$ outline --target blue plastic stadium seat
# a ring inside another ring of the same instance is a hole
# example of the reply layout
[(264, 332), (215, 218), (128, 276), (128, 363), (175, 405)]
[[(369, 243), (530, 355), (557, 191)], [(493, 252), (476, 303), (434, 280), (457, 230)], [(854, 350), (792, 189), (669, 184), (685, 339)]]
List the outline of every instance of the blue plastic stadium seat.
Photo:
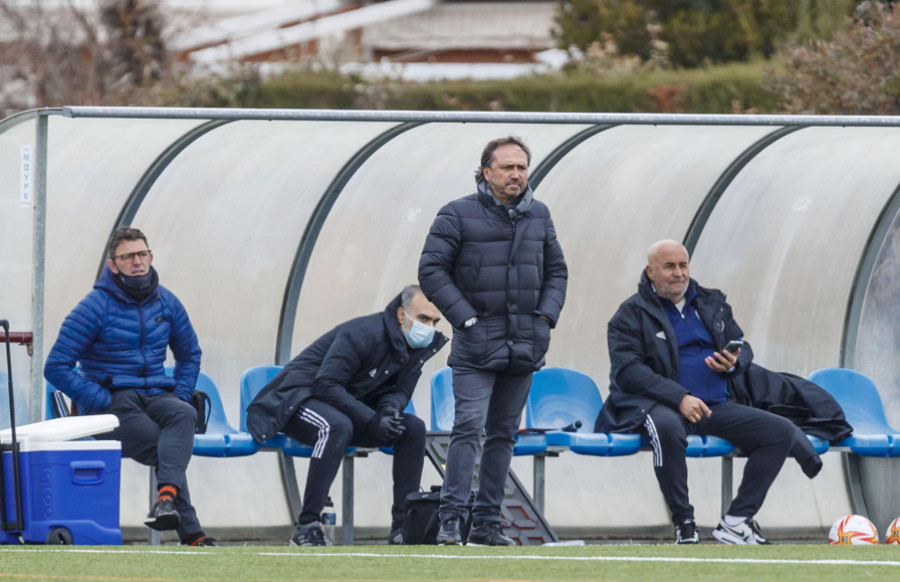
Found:
[(853, 453), (863, 456), (882, 457), (900, 457), (900, 432), (888, 424), (880, 395), (873, 381), (862, 373), (847, 368), (826, 368), (814, 371), (808, 379), (822, 387), (834, 397), (843, 409), (846, 419), (853, 428), (853, 433), (841, 441), (836, 445), (848, 447)]
[[(534, 374), (531, 390), (526, 406), (526, 427), (537, 429), (550, 429), (545, 434), (548, 446), (563, 446), (578, 454), (601, 456), (619, 456), (637, 453), (641, 445), (640, 434), (604, 433), (593, 432), (595, 422), (602, 405), (602, 398), (596, 385), (591, 378), (584, 374), (570, 369), (550, 367), (542, 369)], [(583, 423), (576, 433), (558, 430), (573, 424), (577, 421)]]
[(830, 444), (827, 440), (811, 435), (807, 434), (806, 436), (812, 445), (817, 454), (823, 454), (830, 449)]
[[(237, 430), (228, 422), (220, 394), (215, 384), (207, 374), (200, 372), (195, 389), (206, 393), (210, 400), (210, 415), (208, 420), (206, 434), (195, 434), (193, 454), (200, 456), (219, 456), (232, 457), (254, 455), (260, 448), (249, 433)], [(220, 447), (224, 439), (224, 450)]]
[(451, 431), (455, 414), (454, 403), (452, 388), (452, 370), (448, 367), (444, 367), (436, 371), (431, 378), (431, 430), (447, 432)]
[[(240, 431), (234, 428), (228, 421), (218, 389), (212, 379), (205, 373), (200, 371), (194, 390), (202, 391), (209, 396), (210, 404), (210, 412), (208, 420), (206, 434), (194, 434), (194, 441), (193, 454), (198, 456), (213, 457), (235, 457), (255, 454), (259, 448), (249, 433)], [(174, 372), (174, 367), (168, 365), (164, 370), (167, 375), (172, 376)]]
[[(452, 370), (448, 367), (437, 370), (431, 377), (431, 430), (436, 431), (448, 432), (452, 430), (455, 413), (455, 408), (452, 385)], [(544, 434), (517, 434), (516, 441), (513, 451), (514, 456), (539, 455), (547, 451), (547, 440)]]
[[(248, 432), (246, 421), (247, 408), (254, 398), (281, 370), (283, 366), (271, 365), (251, 367), (242, 373), (240, 383), (240, 431)], [(285, 443), (286, 437), (281, 433), (260, 444), (260, 448), (282, 448)], [(306, 454), (297, 456), (310, 456)]]
[(62, 392), (57, 390), (53, 385), (47, 382), (46, 387), (46, 394), (47, 398), (45, 416), (47, 420), (69, 416), (71, 411), (68, 399)]

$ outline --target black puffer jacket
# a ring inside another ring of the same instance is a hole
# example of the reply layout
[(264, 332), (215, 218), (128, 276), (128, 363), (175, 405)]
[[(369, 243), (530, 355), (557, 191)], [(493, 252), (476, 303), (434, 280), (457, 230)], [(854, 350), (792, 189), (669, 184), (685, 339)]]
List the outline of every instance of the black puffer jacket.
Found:
[[(661, 403), (677, 410), (687, 390), (678, 383), (679, 374), (678, 347), (674, 331), (661, 303), (645, 271), (637, 292), (622, 304), (608, 324), (608, 344), (610, 356), (610, 394), (599, 415), (595, 429), (599, 432), (635, 432), (639, 430), (650, 408)], [(732, 310), (721, 291), (703, 287), (691, 278), (690, 287), (698, 293), (694, 305), (698, 315), (712, 337), (716, 350), (721, 350), (728, 341), (743, 337), (743, 332), (733, 318)], [(749, 343), (744, 342), (734, 374), (747, 369), (752, 361), (753, 353)], [(729, 380), (729, 392), (733, 391), (732, 376)]]
[[(448, 361), (451, 366), (499, 372), (526, 373), (542, 368), (549, 344), (551, 326), (555, 326), (565, 300), (567, 281), (567, 267), (548, 208), (534, 199), (530, 187), (518, 198), (516, 208), (509, 210), (497, 204), (487, 185), (483, 182), (476, 193), (449, 203), (440, 210), (428, 234), (419, 264), (419, 280), (424, 293), (440, 310), (454, 328), (452, 351)], [(463, 330), (463, 323), (473, 317), (478, 317), (478, 324)]]
[(247, 428), (258, 442), (265, 442), (281, 430), (303, 402), (312, 398), (328, 403), (347, 415), (356, 424), (365, 424), (374, 417), (378, 410), (387, 407), (402, 411), (410, 400), (425, 362), (440, 350), (448, 340), (437, 331), (432, 342), (427, 348), (415, 349), (409, 348), (396, 316), (400, 301), (399, 294), (383, 312), (356, 318), (339, 325), (318, 339), (287, 364), (281, 372), (261, 390), (247, 408)]

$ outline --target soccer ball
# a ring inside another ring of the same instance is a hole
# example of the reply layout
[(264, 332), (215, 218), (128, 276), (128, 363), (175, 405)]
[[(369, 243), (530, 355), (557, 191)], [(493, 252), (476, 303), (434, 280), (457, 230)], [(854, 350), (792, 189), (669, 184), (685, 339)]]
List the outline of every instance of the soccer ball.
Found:
[(848, 515), (841, 518), (834, 523), (830, 531), (829, 538), (829, 544), (840, 545), (878, 545), (879, 542), (877, 530), (870, 520), (863, 516), (857, 515)]
[(884, 544), (900, 544), (900, 516), (890, 523), (885, 532)]

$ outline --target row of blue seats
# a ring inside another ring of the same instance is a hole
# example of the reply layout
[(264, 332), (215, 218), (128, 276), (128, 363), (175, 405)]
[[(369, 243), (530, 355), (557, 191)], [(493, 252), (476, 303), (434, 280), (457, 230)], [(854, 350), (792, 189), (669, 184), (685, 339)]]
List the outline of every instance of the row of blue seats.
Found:
[[(579, 454), (599, 456), (633, 455), (648, 445), (639, 434), (609, 434), (593, 432), (593, 426), (603, 402), (596, 384), (585, 374), (567, 368), (544, 368), (535, 374), (526, 407), (526, 428), (518, 437), (514, 451), (515, 455), (536, 455), (544, 453), (550, 447), (562, 448)], [(900, 456), (900, 432), (889, 425), (878, 390), (872, 380), (860, 372), (842, 368), (827, 368), (814, 371), (808, 378), (829, 392), (841, 405), (854, 432), (836, 445), (861, 456), (890, 457)], [(209, 376), (201, 372), (195, 389), (209, 394), (211, 407), (207, 433), (195, 436), (194, 454), (209, 457), (235, 457), (255, 454), (260, 448), (280, 449), (290, 456), (309, 457), (312, 448), (280, 434), (259, 446), (246, 430), (246, 408), (258, 392), (281, 370), (281, 366), (254, 366), (243, 373), (240, 384), (240, 430), (229, 424), (217, 387)], [(450, 431), (453, 421), (452, 373), (448, 367), (436, 371), (431, 380), (431, 430)], [(691, 435), (688, 439), (687, 455), (691, 457), (714, 457), (732, 454), (735, 447), (719, 437)], [(808, 436), (819, 454), (829, 450), (828, 442), (813, 436)], [(573, 425), (577, 420), (582, 426), (575, 432), (560, 431), (561, 427)], [(48, 397), (52, 402), (55, 390), (49, 386)], [(411, 401), (406, 411), (416, 413)], [(384, 447), (384, 452), (390, 453), (390, 447)]]
[[(208, 394), (210, 407), (206, 433), (195, 435), (193, 454), (206, 457), (237, 457), (255, 454), (261, 449), (279, 449), (292, 456), (309, 457), (313, 448), (281, 434), (263, 443), (256, 443), (246, 428), (246, 409), (256, 395), (283, 367), (271, 365), (251, 367), (242, 374), (240, 385), (240, 429), (236, 429), (228, 420), (218, 388), (212, 379), (205, 372), (200, 372), (195, 389)], [(68, 404), (61, 401), (60, 394), (53, 386), (48, 384), (47, 403), (47, 418), (68, 415)], [(405, 412), (416, 413), (411, 401)], [(384, 453), (393, 453), (391, 447), (383, 447)], [(174, 368), (166, 367), (166, 373), (171, 376)], [(354, 454), (355, 448), (348, 448), (346, 454)]]
[[(639, 434), (609, 434), (593, 432), (593, 426), (603, 404), (598, 388), (591, 378), (574, 370), (563, 368), (545, 368), (535, 374), (526, 407), (526, 429), (518, 438), (514, 452), (520, 455), (539, 454), (548, 447), (562, 447), (575, 453), (599, 456), (616, 456), (633, 454), (649, 445)], [(835, 445), (862, 456), (889, 457), (900, 456), (900, 432), (889, 425), (878, 390), (872, 380), (860, 372), (842, 368), (827, 368), (814, 371), (808, 379), (828, 391), (841, 405), (854, 433)], [(432, 379), (432, 429), (451, 430), (453, 417), (451, 375), (449, 367), (438, 371)], [(690, 435), (686, 454), (691, 457), (710, 457), (734, 454), (734, 445), (719, 437)], [(821, 454), (829, 450), (829, 442), (808, 434), (815, 449)], [(582, 424), (577, 432), (565, 432), (558, 429), (573, 425), (577, 421)]]
[[(593, 426), (603, 404), (598, 388), (591, 378), (574, 370), (562, 368), (546, 368), (535, 373), (526, 406), (525, 423), (527, 428), (518, 435), (514, 450), (515, 455), (532, 455), (534, 460), (533, 500), (538, 510), (544, 511), (544, 466), (546, 457), (569, 451), (577, 454), (608, 457), (634, 454), (649, 447), (647, 440), (639, 434), (609, 433), (594, 433)], [(827, 368), (815, 371), (808, 379), (827, 390), (839, 403), (855, 432), (834, 445), (839, 450), (862, 456), (879, 457), (900, 457), (900, 432), (888, 424), (880, 396), (872, 380), (857, 371), (841, 368)], [(739, 453), (729, 441), (718, 437), (692, 435), (687, 438), (687, 456), (695, 458), (720, 458), (722, 465), (721, 501), (722, 512), (727, 511), (733, 494), (733, 458)], [(452, 374), (448, 368), (436, 372), (432, 379), (432, 429), (450, 430), (453, 421)], [(817, 437), (806, 435), (819, 455), (829, 450), (829, 442)], [(579, 422), (582, 426), (575, 432), (559, 430)]]

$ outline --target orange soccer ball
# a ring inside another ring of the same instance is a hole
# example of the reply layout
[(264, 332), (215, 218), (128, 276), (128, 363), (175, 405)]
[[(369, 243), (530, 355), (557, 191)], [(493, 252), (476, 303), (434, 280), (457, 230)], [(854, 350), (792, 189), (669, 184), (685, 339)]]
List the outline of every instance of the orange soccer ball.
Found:
[(885, 536), (884, 541), (885, 544), (900, 544), (900, 517), (898, 517), (889, 524), (885, 532)]
[(830, 531), (829, 538), (829, 544), (840, 545), (879, 545), (879, 539), (878, 533), (873, 523), (864, 516), (856, 515), (848, 515), (841, 518), (835, 522)]

